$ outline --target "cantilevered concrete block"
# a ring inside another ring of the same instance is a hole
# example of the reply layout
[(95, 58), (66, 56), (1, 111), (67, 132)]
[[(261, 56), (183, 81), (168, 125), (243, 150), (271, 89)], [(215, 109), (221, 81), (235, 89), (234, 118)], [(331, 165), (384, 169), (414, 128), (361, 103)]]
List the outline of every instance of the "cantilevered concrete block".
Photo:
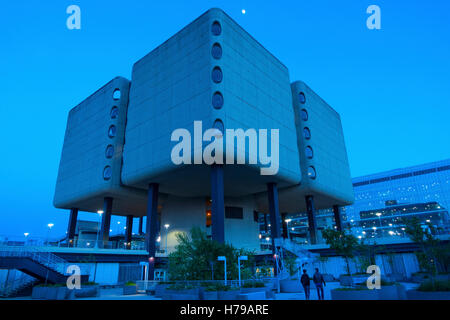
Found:
[(122, 162), (122, 155), (124, 142), (129, 88), (129, 80), (118, 77), (109, 82), (70, 111), (68, 119), (59, 169), (54, 199), (55, 207), (64, 209), (75, 208), (85, 211), (96, 212), (103, 207), (103, 197), (114, 197), (113, 213), (124, 215), (130, 214), (137, 215), (143, 215), (145, 208), (146, 195), (143, 191), (123, 186), (120, 177)]
[[(291, 84), (292, 94), (292, 105), (295, 116), (295, 123), (297, 134), (297, 143), (300, 157), (299, 162), (303, 179), (298, 186), (287, 188), (279, 191), (280, 211), (293, 212), (306, 210), (305, 196), (310, 195), (314, 197), (314, 205), (316, 209), (330, 208), (335, 205), (342, 206), (353, 203), (354, 198), (350, 172), (341, 121), (339, 114), (311, 89), (304, 83), (299, 80)], [(265, 198), (262, 194), (257, 196), (259, 205), (264, 209), (266, 208)]]
[[(125, 184), (146, 190), (148, 183), (160, 183), (160, 192), (183, 196), (208, 196), (210, 192), (210, 166), (203, 164), (187, 164), (175, 165), (171, 160), (171, 150), (178, 142), (170, 141), (173, 131), (180, 128), (188, 129), (192, 138), (191, 161), (195, 150), (199, 149), (194, 146), (194, 121), (202, 121), (203, 131), (216, 125), (224, 129), (268, 129), (269, 152), (271, 150), (270, 129), (279, 129), (279, 169), (276, 175), (261, 175), (261, 163), (249, 164), (249, 157), (257, 152), (250, 149), (247, 142), (244, 152), (246, 156), (245, 164), (236, 165), (239, 148), (234, 148), (235, 165), (226, 164), (224, 170), (225, 196), (239, 196), (265, 191), (267, 182), (277, 182), (281, 188), (298, 184), (301, 178), (289, 76), (287, 68), (221, 10), (211, 9), (136, 63), (133, 68), (125, 146), (122, 179)], [(204, 142), (201, 149), (210, 143)], [(224, 140), (228, 142), (226, 133)]]

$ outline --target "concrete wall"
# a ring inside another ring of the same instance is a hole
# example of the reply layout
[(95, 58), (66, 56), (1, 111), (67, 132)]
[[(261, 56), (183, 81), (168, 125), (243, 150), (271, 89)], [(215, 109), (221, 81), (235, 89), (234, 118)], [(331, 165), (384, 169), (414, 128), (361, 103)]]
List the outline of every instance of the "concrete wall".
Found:
[[(170, 195), (167, 200), (161, 211), (161, 237), (160, 248), (165, 250), (166, 244), (166, 231), (163, 225), (169, 224), (167, 240), (167, 246), (169, 252), (173, 251), (177, 243), (176, 235), (181, 232), (188, 233), (193, 226), (199, 227), (208, 234), (212, 233), (210, 229), (206, 227), (206, 212), (208, 204), (206, 198), (185, 198)], [(259, 228), (258, 223), (253, 220), (254, 200), (250, 197), (245, 197), (241, 199), (229, 198), (225, 198), (225, 206), (234, 206), (243, 208), (243, 219), (225, 219), (225, 241), (238, 248), (255, 249), (259, 249)]]

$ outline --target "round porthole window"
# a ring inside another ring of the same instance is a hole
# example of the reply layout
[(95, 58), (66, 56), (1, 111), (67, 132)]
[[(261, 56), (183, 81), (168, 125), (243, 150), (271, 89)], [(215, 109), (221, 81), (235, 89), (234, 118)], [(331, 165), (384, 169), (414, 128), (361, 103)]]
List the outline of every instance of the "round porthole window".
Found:
[(109, 128), (108, 132), (108, 136), (111, 138), (114, 138), (116, 135), (116, 130), (117, 132), (116, 126), (112, 125)]
[(115, 89), (113, 93), (113, 99), (115, 100), (119, 100), (121, 97), (121, 93), (120, 89)]
[(308, 127), (305, 127), (303, 130), (303, 135), (306, 140), (312, 139), (311, 138), (311, 133)]
[(306, 98), (303, 92), (300, 92), (299, 95), (299, 101), (301, 104), (305, 104), (306, 102)]
[(224, 131), (224, 126), (223, 122), (219, 119), (218, 119), (214, 121), (213, 128), (218, 129), (223, 135)]
[(305, 153), (307, 158), (310, 159), (314, 158), (313, 157), (313, 149), (309, 146), (308, 145), (305, 149)]
[(104, 168), (103, 175), (104, 180), (110, 180), (112, 176), (112, 168), (109, 166), (107, 166)]
[(111, 110), (110, 114), (111, 118), (112, 119), (116, 119), (118, 116), (119, 110), (117, 106), (114, 106)]
[(212, 79), (214, 83), (220, 83), (222, 81), (223, 77), (222, 71), (220, 67), (214, 67), (212, 73)]
[(220, 35), (222, 30), (221, 27), (220, 23), (218, 21), (214, 21), (211, 28), (211, 31), (213, 35), (218, 36)]
[(105, 155), (107, 159), (111, 159), (114, 155), (114, 147), (112, 145), (108, 145), (105, 152)]
[(316, 171), (314, 167), (313, 166), (309, 166), (307, 171), (307, 175), (309, 178), (314, 180), (315, 178), (316, 180)]
[(213, 58), (216, 59), (220, 59), (222, 56), (222, 48), (219, 43), (215, 43), (212, 47), (211, 53)]
[(215, 92), (213, 95), (212, 100), (212, 104), (215, 109), (219, 109), (223, 107), (224, 101), (223, 95), (219, 92)]
[(308, 120), (308, 111), (307, 113), (306, 109), (301, 109), (300, 112), (300, 116), (301, 120), (306, 121)]

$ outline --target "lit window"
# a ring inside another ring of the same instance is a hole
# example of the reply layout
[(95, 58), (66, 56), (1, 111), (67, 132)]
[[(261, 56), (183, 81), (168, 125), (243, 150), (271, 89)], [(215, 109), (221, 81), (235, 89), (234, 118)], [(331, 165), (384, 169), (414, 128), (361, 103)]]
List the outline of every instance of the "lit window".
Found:
[(301, 109), (300, 112), (300, 116), (303, 121), (307, 121), (308, 119), (308, 113), (305, 109)]
[(308, 145), (305, 149), (305, 153), (307, 158), (310, 159), (314, 158), (313, 157), (313, 151), (311, 147), (309, 146)]
[(221, 33), (221, 26), (219, 22), (218, 21), (214, 21), (216, 22), (213, 22), (211, 29), (212, 34), (216, 36), (219, 36)]
[(303, 135), (306, 140), (309, 140), (311, 138), (311, 134), (309, 128), (305, 127), (303, 130)]
[(222, 56), (222, 48), (219, 43), (215, 43), (212, 47), (211, 53), (213, 58), (218, 59), (220, 59)]
[(108, 133), (108, 135), (110, 138), (114, 138), (116, 136), (116, 132), (117, 130), (115, 126), (113, 125), (112, 124), (109, 128)]
[(305, 104), (306, 100), (306, 98), (303, 92), (300, 92), (299, 95), (299, 100), (301, 104)]
[(107, 166), (104, 168), (103, 175), (104, 180), (110, 180), (112, 175), (112, 170), (110, 166)]
[(223, 77), (222, 71), (219, 66), (218, 68), (217, 66), (213, 68), (212, 75), (212, 79), (214, 83), (220, 83), (222, 81)]
[(316, 171), (314, 167), (313, 166), (309, 166), (307, 171), (307, 175), (309, 178), (314, 180), (315, 178), (316, 180)]
[(121, 93), (120, 89), (115, 89), (113, 93), (113, 99), (115, 100), (119, 100), (121, 97)]
[(114, 147), (112, 145), (108, 145), (105, 152), (105, 155), (107, 159), (111, 159), (113, 157), (114, 153)]
[(119, 110), (117, 106), (114, 106), (111, 110), (110, 114), (111, 118), (112, 119), (116, 119), (118, 116)]
[(212, 99), (212, 104), (215, 109), (219, 109), (222, 108), (223, 104), (224, 104), (224, 100), (223, 95), (219, 92), (215, 92)]

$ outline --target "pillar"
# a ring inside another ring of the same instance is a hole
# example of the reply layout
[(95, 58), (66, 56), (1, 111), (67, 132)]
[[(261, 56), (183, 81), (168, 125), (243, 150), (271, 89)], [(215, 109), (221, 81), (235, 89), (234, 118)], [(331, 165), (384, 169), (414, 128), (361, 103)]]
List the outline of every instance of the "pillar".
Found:
[(335, 205), (333, 207), (334, 216), (335, 220), (335, 224), (336, 228), (338, 231), (342, 231), (342, 224), (340, 210), (339, 206)]
[(147, 212), (146, 235), (146, 250), (148, 251), (149, 259), (149, 267), (148, 272), (149, 280), (154, 280), (154, 273), (155, 261), (156, 249), (157, 227), (157, 222), (158, 214), (157, 216), (158, 202), (158, 193), (159, 185), (155, 183), (150, 183), (148, 190)]
[(276, 183), (267, 183), (268, 194), (269, 210), (270, 213), (271, 233), (272, 251), (274, 255), (274, 275), (277, 276), (277, 266), (275, 256), (276, 252), (275, 241), (276, 238), (280, 238), (280, 216), (279, 212), (278, 193)]
[(107, 197), (105, 197), (104, 200), (103, 211), (101, 225), (100, 234), (100, 238), (103, 243), (103, 246), (106, 246), (109, 240), (110, 224), (111, 220), (112, 208), (113, 198)]
[(126, 220), (126, 231), (125, 238), (126, 248), (129, 249), (131, 248), (132, 234), (133, 220), (133, 216), (131, 215), (127, 215)]
[(70, 210), (69, 223), (68, 221), (67, 237), (69, 245), (72, 247), (75, 234), (77, 219), (78, 214), (78, 210), (77, 208), (73, 208)]
[(212, 202), (211, 204), (212, 240), (217, 241), (222, 243), (225, 241), (224, 230), (225, 211), (224, 200), (224, 192), (223, 169), (222, 165), (213, 164), (211, 167), (211, 198)]
[(288, 238), (288, 233), (287, 222), (285, 221), (286, 219), (287, 213), (281, 213), (282, 227), (282, 236), (284, 239)]
[(143, 217), (140, 217), (139, 220), (139, 226), (138, 231), (139, 235), (143, 234)]
[(307, 212), (308, 220), (308, 228), (310, 236), (310, 243), (312, 244), (316, 244), (317, 240), (316, 239), (316, 221), (315, 216), (314, 201), (313, 196), (310, 195), (305, 197), (306, 203)]

